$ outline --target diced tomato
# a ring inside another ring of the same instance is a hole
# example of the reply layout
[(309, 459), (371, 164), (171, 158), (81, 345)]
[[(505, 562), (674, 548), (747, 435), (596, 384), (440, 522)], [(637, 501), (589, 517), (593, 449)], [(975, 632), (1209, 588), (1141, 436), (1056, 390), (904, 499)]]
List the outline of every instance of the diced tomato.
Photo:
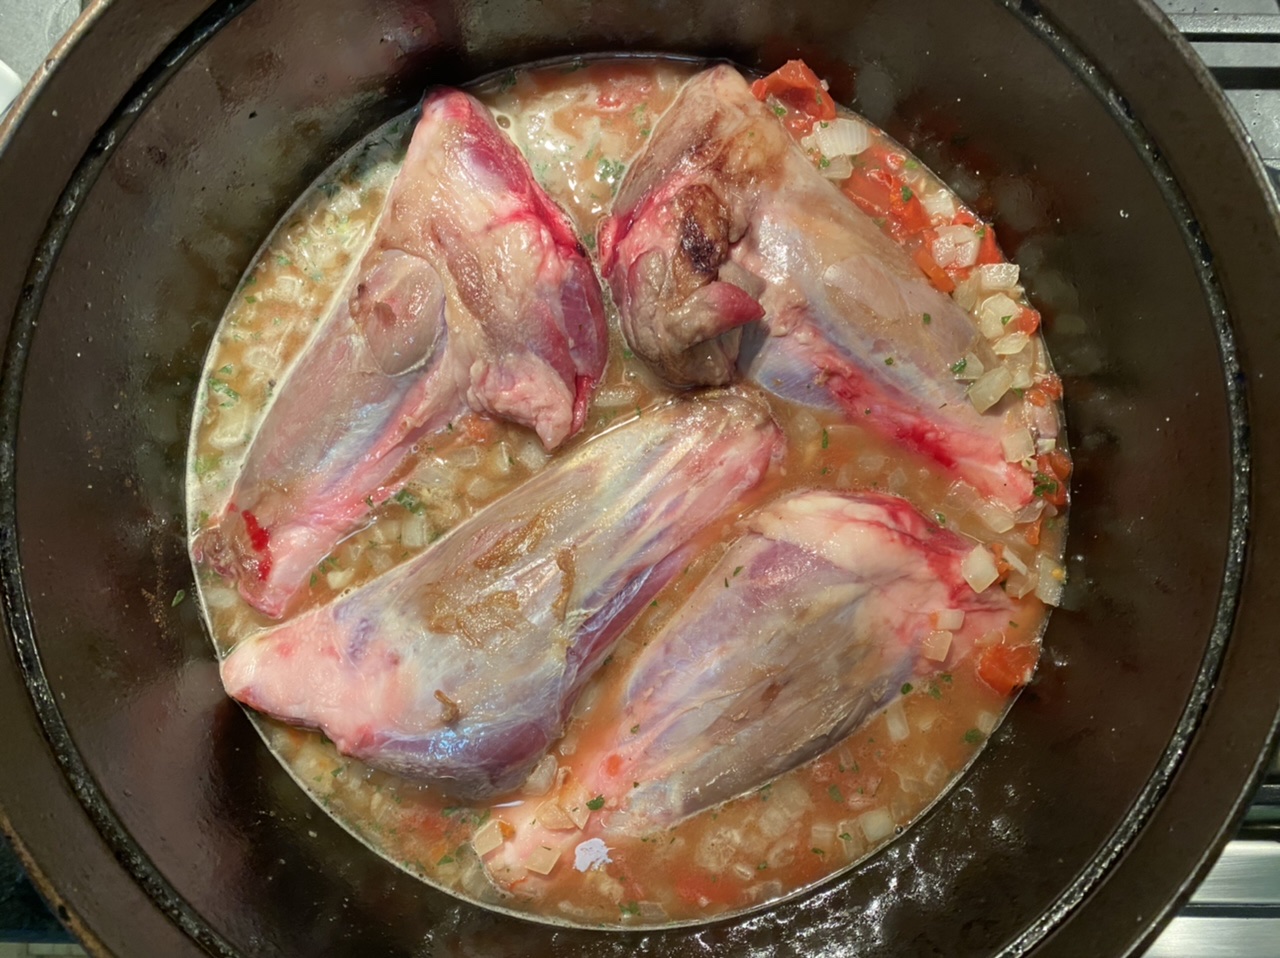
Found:
[(969, 210), (962, 208), (955, 213), (952, 219), (952, 225), (957, 225), (974, 226), (978, 225), (978, 220)]
[(992, 645), (984, 648), (979, 652), (977, 663), (978, 674), (982, 681), (999, 694), (1005, 696), (1028, 682), (1039, 656), (1037, 648), (1032, 645)]
[(463, 439), (471, 443), (484, 443), (490, 439), (495, 426), (494, 421), (482, 415), (471, 415), (463, 417), (456, 428)]
[(992, 544), (991, 549), (995, 560), (995, 564), (998, 575), (998, 581), (1004, 581), (1012, 570), (1012, 566), (1004, 557), (1005, 548), (1003, 543), (997, 542)]
[(1063, 395), (1063, 389), (1061, 379), (1054, 374), (1050, 374), (1037, 384), (1037, 388), (1042, 389), (1049, 398), (1054, 400), (1061, 399)]
[(955, 283), (943, 268), (938, 266), (928, 249), (921, 247), (914, 250), (913, 259), (939, 291), (950, 294), (955, 288)]
[(777, 70), (752, 84), (751, 91), (756, 98), (763, 101), (771, 95), (788, 108), (815, 120), (830, 120), (836, 117), (835, 105), (829, 93), (825, 90), (816, 74), (801, 60), (790, 60)]
[(604, 763), (604, 770), (605, 774), (611, 777), (615, 777), (620, 772), (622, 765), (622, 758), (617, 752), (609, 754)]
[(894, 190), (899, 188), (890, 174), (879, 168), (857, 170), (842, 183), (842, 189), (862, 211), (873, 217), (889, 217)]
[[(896, 218), (901, 226), (903, 232), (907, 235), (912, 235), (930, 228), (931, 224), (929, 215), (918, 198), (914, 193), (910, 193), (908, 198), (903, 202), (901, 215)], [(900, 190), (900, 197), (907, 194), (905, 190)]]
[(1060, 449), (1055, 449), (1037, 457), (1037, 463), (1041, 471), (1047, 474), (1051, 474), (1062, 481), (1068, 478), (1072, 470), (1072, 466), (1070, 458), (1066, 452)]
[(978, 265), (986, 265), (1004, 263), (1005, 259), (996, 241), (994, 229), (988, 224), (983, 230), (978, 251), (977, 261)]
[[(1041, 317), (1039, 312), (1029, 307), (1023, 307), (1013, 322), (1015, 330), (1027, 333), (1029, 335), (1034, 335), (1041, 325)], [(988, 235), (992, 232), (988, 228)], [(983, 262), (980, 257), (979, 262)]]
[(1066, 452), (1060, 449), (1055, 449), (1037, 457), (1037, 469), (1036, 486), (1037, 494), (1052, 506), (1063, 506), (1066, 502), (1066, 481), (1071, 471), (1071, 461)]
[(1026, 525), (1023, 534), (1027, 543), (1032, 546), (1038, 546), (1040, 543), (1042, 532), (1043, 517), (1038, 517), (1035, 521)]

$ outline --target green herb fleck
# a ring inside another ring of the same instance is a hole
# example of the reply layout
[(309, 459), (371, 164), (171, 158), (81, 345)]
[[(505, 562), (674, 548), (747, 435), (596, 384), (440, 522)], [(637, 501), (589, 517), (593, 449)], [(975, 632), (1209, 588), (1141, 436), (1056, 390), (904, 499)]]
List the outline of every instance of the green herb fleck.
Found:
[(314, 588), (317, 583), (318, 579), (318, 575), (314, 572), (310, 575), (309, 586)]
[(292, 265), (292, 261), (286, 256), (282, 254), (277, 254), (276, 260), (279, 265), (283, 267), (287, 267)]
[(924, 325), (930, 325), (932, 321), (931, 313), (924, 313), (922, 317), (922, 321)]
[(825, 427), (822, 431), (821, 442), (821, 448), (826, 450), (829, 446), (829, 432)]
[(446, 426), (448, 432), (454, 432), (455, 430), (454, 423), (451, 421), (449, 421)]
[(598, 795), (586, 803), (588, 808), (593, 811), (598, 811), (604, 807), (605, 801), (604, 797), (602, 795)]
[(818, 160), (818, 164), (821, 169), (825, 169), (829, 168), (831, 161), (828, 157), (824, 155), (820, 155)]
[(942, 699), (942, 692), (936, 683), (931, 682), (928, 687), (928, 694), (935, 699)]
[(1000, 321), (1002, 325), (1007, 325), (1011, 321), (1012, 317), (1011, 315), (1001, 316)]
[(811, 848), (811, 852), (817, 855), (821, 856), (825, 856), (825, 851), (817, 847)]
[(851, 835), (847, 832), (841, 832), (838, 837), (843, 841), (849, 842), (853, 840)]
[(944, 672), (939, 675), (940, 680), (948, 684), (952, 683), (953, 677), (951, 673), (947, 672)]
[(769, 867), (767, 862), (762, 862), (756, 865), (756, 871), (761, 871), (765, 870)]
[(186, 596), (186, 593), (184, 589), (178, 589), (171, 602), (171, 608), (175, 608), (183, 602)]
[(499, 93), (504, 93), (515, 87), (517, 80), (517, 75), (515, 70), (508, 70), (502, 77), (499, 83), (498, 90)]
[(901, 688), (901, 692), (904, 696), (908, 694), (913, 690), (913, 685), (910, 683), (904, 683)]
[(197, 477), (202, 477), (218, 469), (221, 464), (221, 455), (209, 455), (207, 456), (197, 456), (194, 463), (194, 470)]
[(631, 902), (623, 903), (619, 905), (620, 912), (625, 915), (639, 915), (639, 904), (633, 901)]
[(963, 740), (968, 744), (975, 745), (981, 743), (984, 738), (983, 733), (974, 727), (964, 733)]
[(886, 366), (890, 366), (894, 365), (894, 358), (890, 356), (885, 358), (884, 363)]
[(631, 727), (631, 734), (637, 734), (640, 729), (640, 725), (636, 724)]
[(218, 372), (221, 375), (231, 375), (233, 372), (233, 366), (230, 364), (226, 364), (219, 369)]
[(650, 607), (653, 608), (657, 608), (659, 604), (657, 599), (656, 601), (656, 599), (650, 603)]
[(441, 857), (437, 863), (437, 866), (441, 866), (452, 863), (456, 860), (450, 855), (447, 854)]
[(903, 201), (907, 202), (911, 200), (913, 196), (913, 193), (909, 186), (904, 185), (901, 189), (901, 196)]
[(964, 371), (967, 366), (967, 359), (962, 358), (950, 366), (950, 369), (953, 374), (957, 376), (964, 372)]
[(611, 185), (612, 192), (616, 193), (618, 184), (626, 169), (625, 164), (618, 160), (611, 160), (603, 157), (598, 163), (598, 179)]
[(416, 515), (422, 513), (425, 508), (424, 504), (411, 492), (407, 489), (402, 489), (397, 492), (393, 498), (396, 503)]
[(733, 577), (737, 577), (744, 567), (740, 565), (734, 568), (733, 573), (732, 572)]
[(845, 803), (845, 799), (838, 785), (834, 784), (831, 784), (827, 791), (830, 798), (835, 802), (842, 805)]
[(238, 401), (241, 395), (231, 386), (227, 383), (216, 379), (210, 381), (210, 390), (218, 393), (226, 397), (233, 402)]
[(257, 297), (253, 295), (245, 295), (245, 302), (252, 305), (257, 303)]
[(595, 251), (597, 241), (594, 233), (589, 233), (581, 238), (585, 248), (591, 251)]
[(1038, 497), (1042, 497), (1056, 494), (1058, 488), (1058, 484), (1054, 477), (1037, 471), (1034, 476), (1033, 494)]
[(622, 351), (623, 358), (629, 360), (634, 358), (634, 353), (628, 348), (624, 347)]
[(772, 108), (772, 110), (776, 116), (781, 117), (786, 115), (786, 110), (783, 106), (775, 104)]
[(727, 590), (730, 586), (729, 578), (727, 576), (724, 580), (724, 586)]

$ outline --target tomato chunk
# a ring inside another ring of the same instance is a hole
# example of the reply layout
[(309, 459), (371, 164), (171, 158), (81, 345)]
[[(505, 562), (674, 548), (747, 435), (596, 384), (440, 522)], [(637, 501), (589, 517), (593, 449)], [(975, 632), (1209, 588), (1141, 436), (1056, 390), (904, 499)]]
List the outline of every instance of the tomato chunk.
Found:
[(983, 228), (977, 258), (977, 265), (985, 265), (1004, 263), (1005, 259), (997, 243), (993, 228), (989, 225)]
[(754, 82), (751, 87), (752, 94), (761, 101), (772, 95), (785, 106), (815, 120), (830, 120), (836, 117), (835, 104), (817, 76), (802, 60), (791, 60), (769, 75)]
[(1028, 682), (1039, 656), (1039, 650), (1033, 645), (1008, 646), (1004, 645), (992, 645), (981, 650), (978, 656), (977, 665), (978, 674), (982, 681), (999, 694), (1007, 696), (1016, 688), (1023, 686)]
[(928, 249), (921, 247), (914, 251), (913, 258), (935, 287), (943, 293), (951, 293), (955, 288), (955, 283), (945, 270), (936, 263)]

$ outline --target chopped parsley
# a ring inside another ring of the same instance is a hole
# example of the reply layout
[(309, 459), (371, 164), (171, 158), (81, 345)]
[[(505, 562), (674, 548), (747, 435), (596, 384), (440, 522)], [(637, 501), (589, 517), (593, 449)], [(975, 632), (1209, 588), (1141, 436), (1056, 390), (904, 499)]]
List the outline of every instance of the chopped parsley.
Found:
[(947, 672), (943, 672), (938, 677), (945, 683), (949, 684), (953, 681), (953, 677), (951, 673)]
[(737, 577), (743, 569), (745, 567), (740, 565), (733, 570), (732, 576)]
[(240, 394), (229, 384), (217, 379), (210, 381), (210, 390), (218, 393), (224, 396), (232, 402), (240, 400)]
[(278, 264), (283, 267), (287, 267), (292, 265), (292, 261), (286, 256), (280, 253), (276, 258)]
[(830, 165), (831, 161), (828, 157), (824, 155), (820, 155), (818, 160), (818, 164), (821, 169), (827, 169)]
[(184, 589), (178, 589), (171, 602), (171, 608), (175, 608), (183, 602), (186, 596), (186, 593)]
[(909, 186), (903, 185), (901, 189), (901, 196), (903, 201), (907, 202), (911, 200), (913, 196), (913, 193)]
[(450, 855), (447, 854), (441, 857), (437, 863), (437, 866), (440, 866), (453, 863), (456, 860)]
[(395, 502), (415, 515), (420, 514), (424, 511), (425, 507), (423, 503), (411, 492), (407, 489), (402, 489), (397, 492), (393, 498)]
[(603, 157), (599, 162), (597, 175), (600, 180), (610, 185), (612, 192), (616, 194), (618, 184), (624, 173), (627, 166), (619, 160), (611, 160)]
[(1058, 483), (1055, 478), (1040, 472), (1036, 472), (1034, 478), (1033, 494), (1038, 497), (1043, 497), (1056, 494), (1058, 490)]
[(967, 366), (967, 359), (963, 358), (951, 365), (950, 369), (953, 374), (958, 375), (964, 372), (964, 371)]
[(931, 314), (925, 312), (922, 317), (922, 321), (924, 325), (930, 325), (932, 321)]
[(847, 832), (841, 832), (838, 837), (843, 841), (847, 842), (851, 842), (853, 839), (851, 835)]
[(632, 726), (630, 730), (631, 734), (637, 734), (640, 729), (640, 725), (637, 724)]
[(821, 856), (825, 856), (825, 851), (817, 847), (811, 848), (811, 852), (817, 855)]
[(765, 870), (769, 867), (767, 862), (762, 862), (756, 865), (756, 871), (761, 871)]
[(974, 745), (979, 744), (983, 741), (984, 737), (982, 732), (976, 728), (972, 728), (964, 733), (963, 740), (968, 744)]
[(945, 526), (947, 521), (946, 517), (943, 513), (939, 512), (935, 512), (934, 516), (936, 523), (940, 526)]
[(630, 902), (619, 904), (620, 912), (625, 915), (639, 915), (639, 904), (633, 901)]
[(904, 696), (908, 694), (913, 690), (913, 685), (910, 683), (904, 683), (901, 688), (901, 692)]
[(1012, 319), (1012, 315), (1001, 316), (1000, 321), (1002, 325), (1007, 325)]
[(885, 358), (884, 363), (886, 366), (890, 366), (894, 365), (894, 358), (890, 356)]
[(822, 431), (821, 440), (821, 448), (826, 450), (829, 446), (829, 432), (825, 427)]
[(783, 106), (779, 105), (775, 105), (771, 108), (776, 116), (781, 117), (786, 115), (786, 110)]
[(833, 784), (829, 786), (827, 791), (830, 798), (835, 802), (839, 804), (845, 804), (845, 799), (838, 785)]
[(594, 811), (598, 811), (603, 808), (605, 804), (605, 800), (602, 795), (598, 795), (586, 803), (588, 809)]

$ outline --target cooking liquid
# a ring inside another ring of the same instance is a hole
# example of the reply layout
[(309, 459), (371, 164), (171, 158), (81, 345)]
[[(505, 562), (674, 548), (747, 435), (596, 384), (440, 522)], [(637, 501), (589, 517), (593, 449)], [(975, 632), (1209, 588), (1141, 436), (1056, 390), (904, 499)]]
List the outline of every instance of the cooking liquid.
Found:
[[(428, 786), (413, 784), (343, 756), (321, 735), (249, 713), (269, 746), (305, 790), (349, 831), (412, 874), (461, 897), (549, 921), (595, 926), (654, 927), (698, 921), (762, 906), (849, 868), (900, 832), (940, 796), (981, 749), (1011, 702), (978, 678), (973, 654), (913, 688), (829, 753), (747, 794), (652, 835), (626, 836), (602, 830), (603, 815), (577, 786), (577, 765), (599, 756), (592, 719), (620, 693), (630, 659), (656, 633), (719, 557), (728, 541), (711, 539), (699, 557), (634, 624), (583, 694), (566, 733), (523, 791), (492, 806), (461, 806)], [(208, 358), (188, 455), (188, 524), (193, 534), (221, 510), (271, 398), (361, 255), (413, 127), (413, 114), (386, 124), (341, 160), (302, 198), (265, 244), (226, 312)], [(588, 249), (622, 177), (684, 81), (703, 65), (685, 61), (620, 58), (512, 71), (473, 89), (523, 151), (540, 183), (570, 215)], [(468, 414), (419, 447), (406, 486), (317, 567), (295, 612), (329, 601), (424, 550), (442, 534), (543, 467), (549, 457), (531, 431)], [(995, 537), (937, 470), (842, 418), (767, 397), (788, 439), (787, 454), (752, 500), (755, 504), (795, 488), (876, 489), (904, 496), (929, 516), (979, 541), (1010, 543), (1036, 566), (1022, 526)], [(507, 888), (493, 882), (470, 842), (491, 821), (516, 822), (550, 799), (582, 825), (581, 838), (600, 836), (609, 845), (610, 864), (578, 872), (565, 854), (544, 878), (535, 872)], [(578, 443), (672, 395), (623, 344), (611, 311), (611, 354)], [(197, 577), (205, 615), (220, 655), (272, 621), (255, 612), (212, 570), (201, 567)], [(1037, 644), (1048, 612), (1032, 592), (1021, 598), (1005, 632), (979, 641)], [(1045, 521), (1037, 553), (1059, 558), (1065, 530), (1061, 516)], [(943, 188), (921, 167), (928, 188)]]

